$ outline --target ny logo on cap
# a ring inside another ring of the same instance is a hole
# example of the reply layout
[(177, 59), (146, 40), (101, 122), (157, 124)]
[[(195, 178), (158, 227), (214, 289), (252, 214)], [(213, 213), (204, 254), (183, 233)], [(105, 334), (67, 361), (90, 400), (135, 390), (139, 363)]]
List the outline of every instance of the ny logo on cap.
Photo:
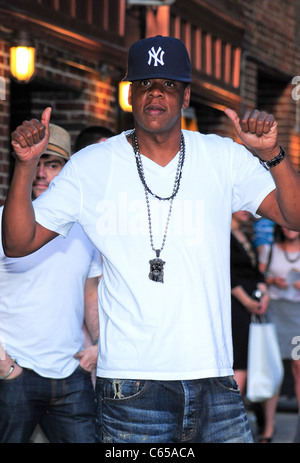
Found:
[(153, 47), (149, 50), (148, 51), (149, 58), (148, 61), (148, 65), (150, 65), (153, 58), (154, 62), (154, 66), (158, 66), (158, 63), (163, 66), (164, 66), (163, 56), (165, 52), (163, 51), (161, 47), (160, 46), (156, 52), (153, 45)]

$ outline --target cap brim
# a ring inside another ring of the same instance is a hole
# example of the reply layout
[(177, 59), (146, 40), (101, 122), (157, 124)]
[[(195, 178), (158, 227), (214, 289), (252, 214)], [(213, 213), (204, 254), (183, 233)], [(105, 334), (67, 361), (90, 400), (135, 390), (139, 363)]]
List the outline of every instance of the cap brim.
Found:
[(70, 158), (71, 157), (67, 156), (67, 154), (65, 155), (54, 150), (49, 149), (47, 148), (43, 154), (53, 155), (64, 159), (64, 160), (68, 161)]
[(191, 79), (189, 78), (185, 78), (167, 74), (163, 74), (157, 73), (159, 74), (151, 74), (153, 75), (146, 74), (136, 75), (138, 76), (130, 75), (126, 75), (123, 79), (123, 81), (133, 82), (135, 81), (139, 81), (145, 79), (156, 79), (154, 78), (161, 79), (167, 79), (184, 83), (190, 83)]

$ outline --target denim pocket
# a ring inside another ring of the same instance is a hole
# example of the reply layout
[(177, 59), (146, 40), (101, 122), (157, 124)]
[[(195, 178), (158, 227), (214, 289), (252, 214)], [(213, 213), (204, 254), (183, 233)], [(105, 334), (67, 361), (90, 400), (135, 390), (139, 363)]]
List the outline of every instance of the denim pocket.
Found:
[(91, 376), (91, 372), (85, 369), (79, 364), (76, 370), (75, 371), (77, 370), (79, 373), (82, 373), (88, 376)]
[(213, 379), (216, 385), (220, 387), (225, 390), (229, 390), (228, 391), (240, 393), (239, 387), (233, 377), (234, 376), (223, 376), (225, 377), (221, 377), (213, 378)]
[(103, 382), (102, 383), (103, 398), (107, 399), (116, 400), (120, 400), (129, 399), (137, 397), (144, 392), (147, 387), (148, 381), (146, 380), (117, 379), (113, 378), (105, 379), (101, 379), (97, 378), (97, 381)]

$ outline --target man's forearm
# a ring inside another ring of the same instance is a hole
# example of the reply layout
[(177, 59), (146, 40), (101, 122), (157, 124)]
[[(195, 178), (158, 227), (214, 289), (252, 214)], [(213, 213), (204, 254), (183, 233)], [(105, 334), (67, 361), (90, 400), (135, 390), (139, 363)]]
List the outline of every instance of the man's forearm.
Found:
[(5, 254), (10, 257), (20, 257), (31, 253), (38, 249), (56, 236), (57, 234), (48, 230), (36, 223), (34, 211), (31, 200), (32, 184), (35, 173), (40, 157), (44, 152), (48, 144), (49, 136), (49, 124), (51, 113), (51, 108), (49, 107), (44, 110), (40, 121), (33, 119), (29, 121), (25, 121), (12, 132), (11, 136), (12, 144), (16, 158), (14, 173), (13, 177), (3, 210), (2, 229), (2, 241)]
[(85, 286), (85, 312), (84, 319), (86, 327), (91, 338), (93, 343), (97, 342), (99, 335), (99, 329), (98, 306), (98, 282), (99, 280), (97, 276), (93, 278), (87, 278)]
[(270, 172), (274, 179), (276, 186), (276, 191), (272, 192), (262, 203), (257, 212), (264, 217), (268, 218), (278, 224), (294, 230), (300, 230), (300, 177), (286, 157), (280, 164), (270, 169)]
[(276, 184), (276, 189), (278, 205), (283, 216), (289, 227), (295, 230), (300, 230), (300, 176), (294, 169), (288, 160), (289, 159), (284, 159), (279, 165), (274, 167), (270, 170)]
[(20, 164), (16, 162), (13, 178), (10, 187), (4, 206), (2, 221), (2, 236), (3, 248), (6, 255), (11, 257), (22, 256), (32, 252), (32, 245), (36, 230), (36, 223), (31, 198), (32, 183), (36, 166), (32, 164)]

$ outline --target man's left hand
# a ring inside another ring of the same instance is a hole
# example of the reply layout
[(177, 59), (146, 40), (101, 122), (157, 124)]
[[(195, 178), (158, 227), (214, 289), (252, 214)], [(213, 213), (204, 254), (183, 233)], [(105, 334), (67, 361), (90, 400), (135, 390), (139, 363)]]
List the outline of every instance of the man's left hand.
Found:
[(92, 345), (79, 352), (74, 355), (75, 358), (80, 360), (80, 365), (83, 369), (88, 371), (91, 372), (95, 369), (97, 364), (98, 346), (96, 345)]

